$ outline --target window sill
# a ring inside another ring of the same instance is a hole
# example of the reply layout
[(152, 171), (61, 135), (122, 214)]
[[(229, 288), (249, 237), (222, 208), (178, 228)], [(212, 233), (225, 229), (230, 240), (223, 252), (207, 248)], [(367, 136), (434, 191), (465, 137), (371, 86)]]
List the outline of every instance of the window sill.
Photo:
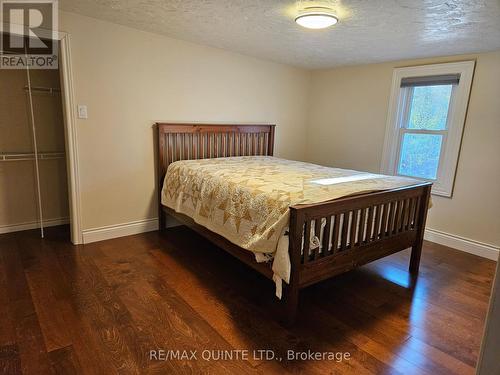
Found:
[(434, 185), (431, 191), (431, 195), (432, 195), (443, 197), (452, 199), (453, 191), (449, 192), (450, 191), (445, 191), (441, 189), (437, 188), (434, 188)]

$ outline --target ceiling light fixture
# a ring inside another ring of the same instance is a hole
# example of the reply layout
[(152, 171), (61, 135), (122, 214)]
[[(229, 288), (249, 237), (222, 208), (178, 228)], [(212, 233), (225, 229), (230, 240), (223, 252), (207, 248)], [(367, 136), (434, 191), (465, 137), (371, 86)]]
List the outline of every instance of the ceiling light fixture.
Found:
[(295, 19), (295, 22), (301, 26), (311, 29), (321, 29), (329, 27), (334, 25), (338, 22), (338, 18), (334, 15), (332, 9), (325, 7), (308, 7), (303, 9)]

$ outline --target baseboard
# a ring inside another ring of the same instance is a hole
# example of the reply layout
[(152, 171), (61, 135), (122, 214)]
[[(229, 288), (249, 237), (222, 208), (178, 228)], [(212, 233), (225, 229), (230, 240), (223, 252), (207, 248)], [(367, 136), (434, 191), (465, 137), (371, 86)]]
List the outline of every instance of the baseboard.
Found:
[[(20, 223), (10, 225), (6, 225), (0, 226), (0, 234), (15, 232), (40, 228), (40, 223), (37, 221), (30, 222)], [(43, 221), (44, 227), (49, 227), (68, 224), (70, 219), (66, 216), (65, 218), (61, 218), (49, 219)]]
[(497, 261), (499, 257), (500, 248), (496, 246), (469, 239), (430, 228), (425, 229), (424, 239), (433, 242), (459, 250), (493, 260)]
[(158, 228), (158, 221), (157, 217), (152, 219), (148, 219), (114, 225), (91, 229), (83, 230), (82, 235), (84, 244), (120, 237), (142, 233), (157, 230)]
[[(500, 253), (500, 248), (496, 246), (469, 239), (430, 228), (425, 229), (425, 239), (429, 241), (433, 242), (476, 255), (497, 261)], [(126, 223), (85, 230), (83, 232), (83, 243), (86, 244), (99, 241), (131, 235), (157, 230), (158, 228), (158, 218), (153, 218)], [(167, 227), (180, 225), (174, 219), (168, 218), (171, 222), (167, 222)], [(3, 228), (0, 227), (0, 233), (2, 233)]]

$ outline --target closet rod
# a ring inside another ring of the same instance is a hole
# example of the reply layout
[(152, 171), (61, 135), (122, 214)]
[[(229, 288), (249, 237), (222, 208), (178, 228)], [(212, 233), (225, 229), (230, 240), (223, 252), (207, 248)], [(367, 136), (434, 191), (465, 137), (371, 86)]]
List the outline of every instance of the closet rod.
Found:
[[(31, 92), (37, 91), (42, 92), (44, 92), (52, 94), (58, 92), (62, 91), (61, 90), (60, 88), (46, 87), (36, 86), (32, 86), (31, 88)], [(25, 85), (24, 90), (29, 91), (30, 89), (30, 87)]]
[(38, 202), (38, 206), (40, 226), (41, 238), (44, 238), (44, 230), (43, 215), (42, 202), (40, 182), (40, 177), (39, 164), (38, 151), (34, 111), (32, 92), (32, 89), (29, 65), (26, 66), (27, 81), (27, 85), (29, 105), (30, 110), (32, 131), (34, 154), (34, 160), (36, 175), (37, 194)]
[[(18, 161), (35, 160), (35, 153), (0, 153), (0, 161)], [(43, 152), (37, 154), (39, 160), (44, 160), (61, 159), (66, 157), (64, 152)]]

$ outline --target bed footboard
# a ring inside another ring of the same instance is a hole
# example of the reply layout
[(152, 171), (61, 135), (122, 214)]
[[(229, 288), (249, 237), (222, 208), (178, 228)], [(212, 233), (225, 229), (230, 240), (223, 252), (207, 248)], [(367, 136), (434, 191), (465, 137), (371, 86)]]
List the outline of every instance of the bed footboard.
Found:
[(332, 202), (291, 207), (289, 252), (292, 264), (290, 282), (285, 289), (285, 323), (293, 324), (296, 314), (299, 290), (307, 286), (353, 269), (357, 267), (405, 249), (412, 247), (409, 269), (412, 274), (418, 274), (419, 264), (432, 183), (424, 183), (416, 185), (387, 191), (366, 194), (339, 199)]

